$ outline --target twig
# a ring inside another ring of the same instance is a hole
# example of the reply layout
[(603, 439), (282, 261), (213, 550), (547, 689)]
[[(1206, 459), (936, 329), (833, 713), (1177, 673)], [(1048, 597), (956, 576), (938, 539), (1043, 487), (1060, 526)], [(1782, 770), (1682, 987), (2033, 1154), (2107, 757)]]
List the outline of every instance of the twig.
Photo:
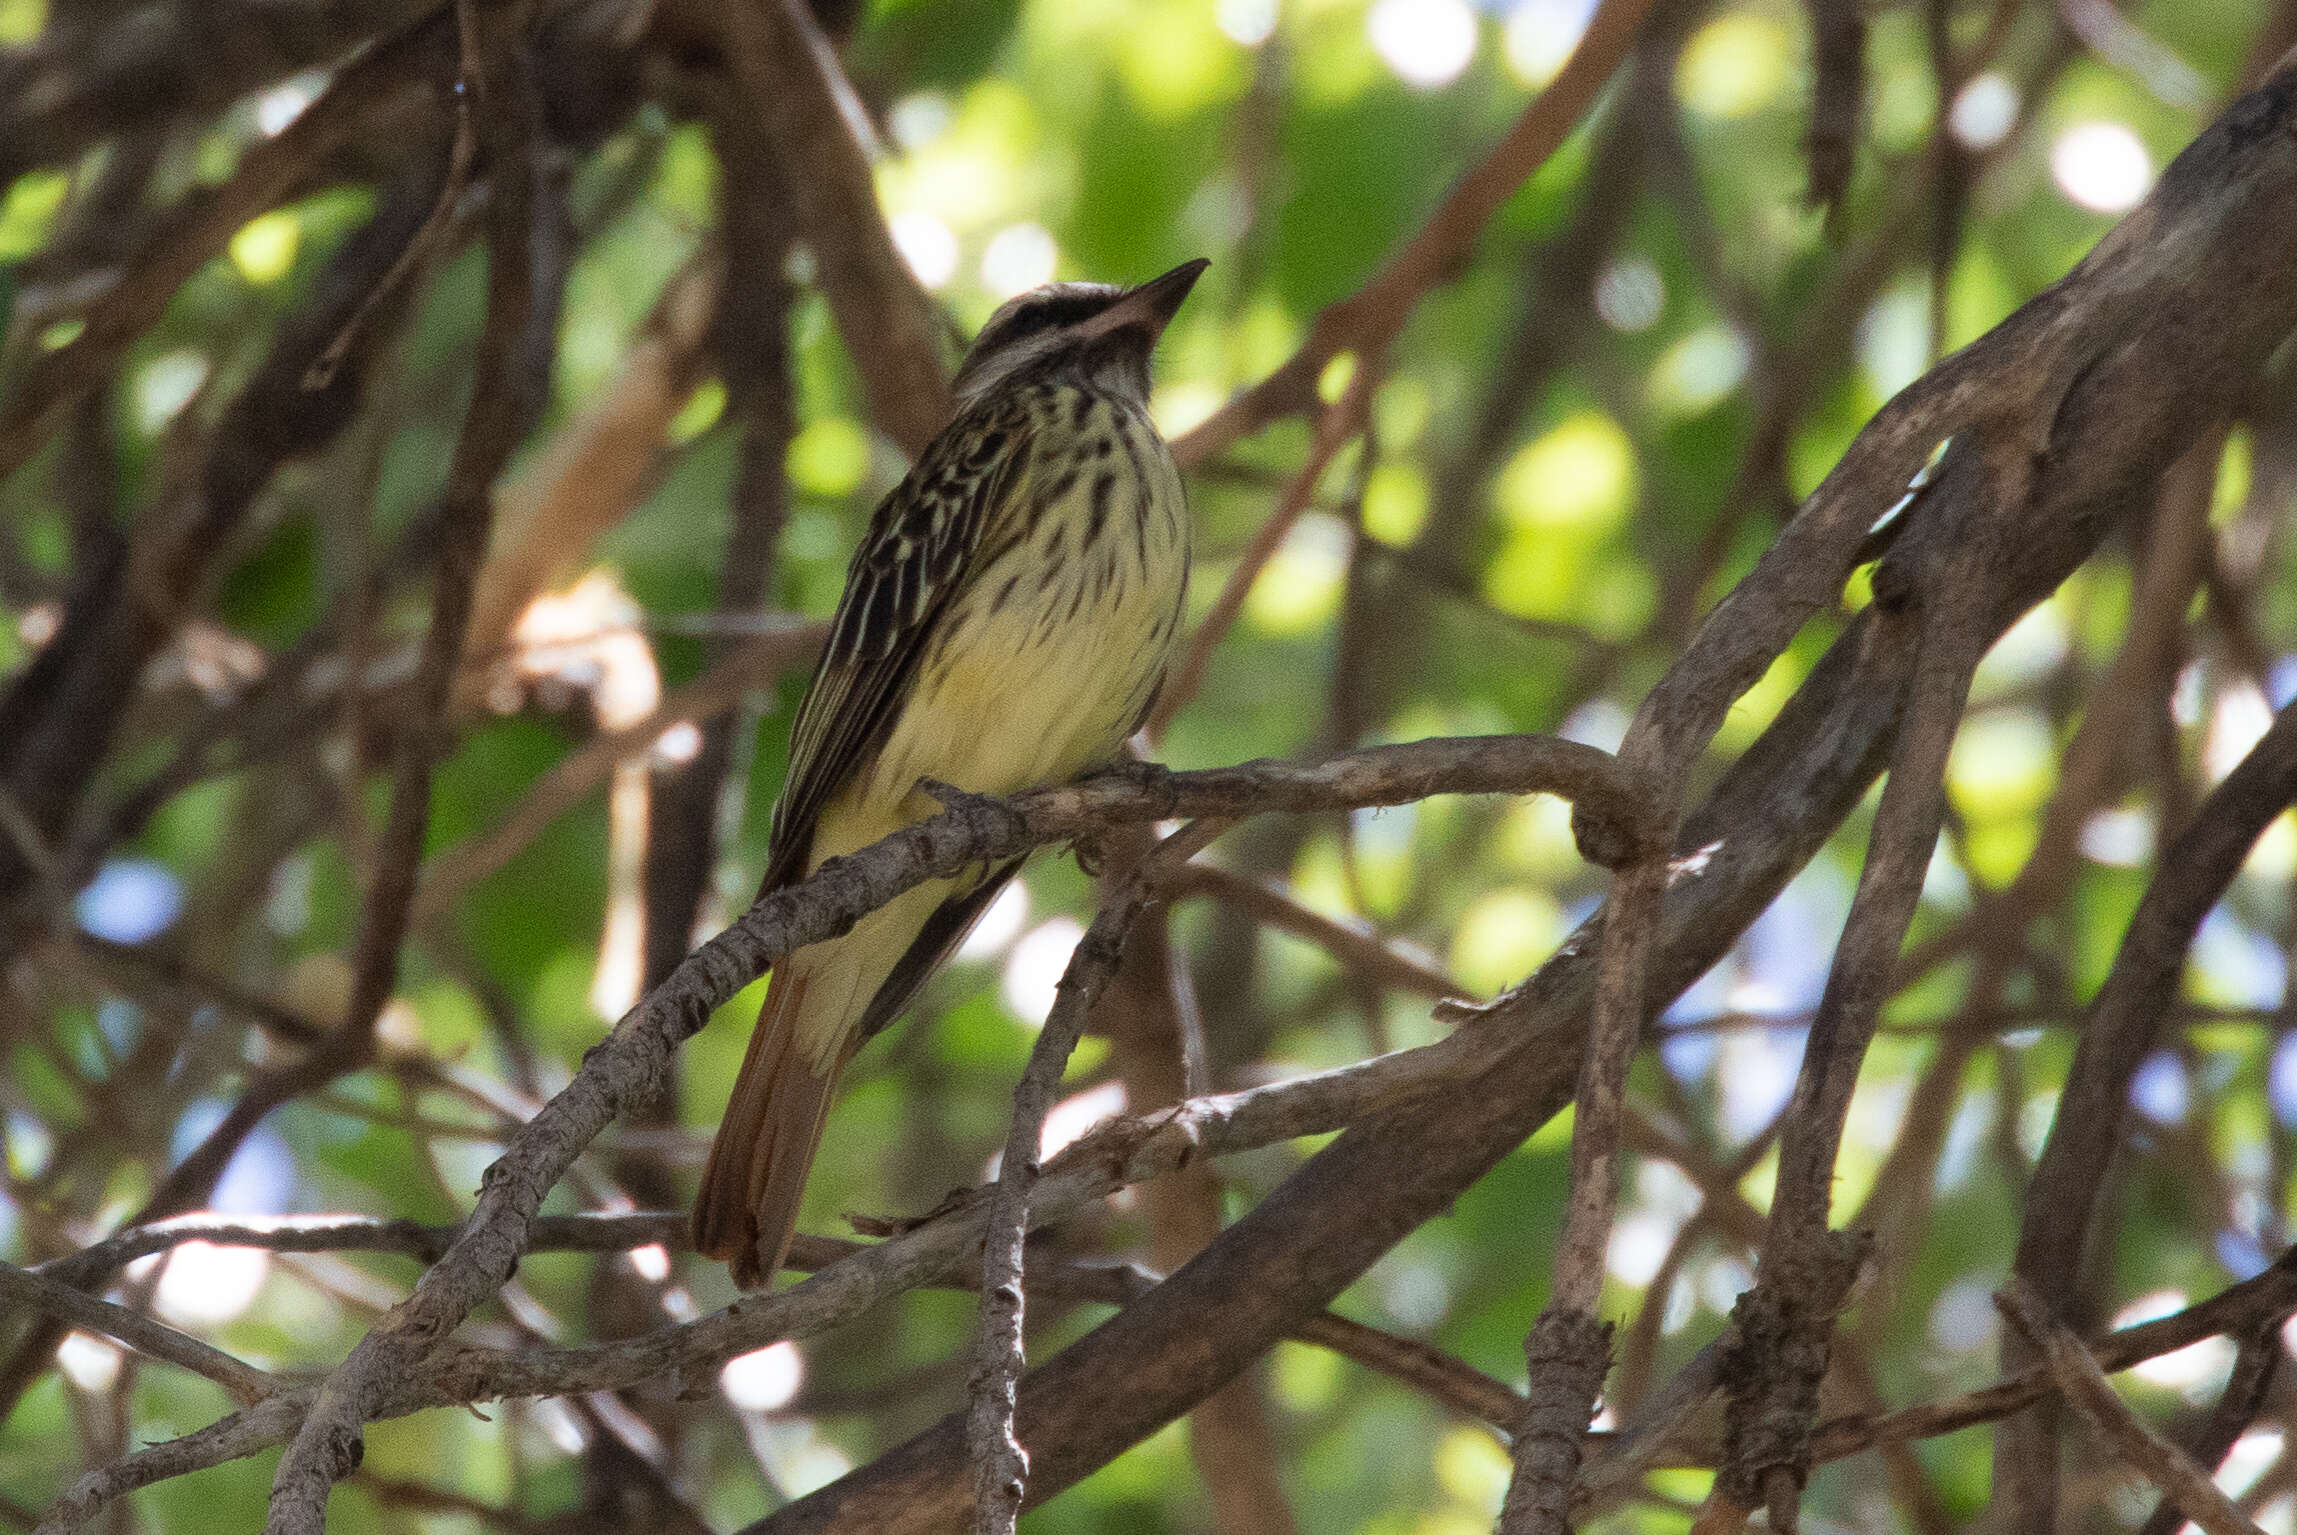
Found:
[(1191, 862), (1174, 875), (1174, 894), (1206, 895), (1268, 927), (1292, 935), (1318, 947), (1344, 968), (1373, 982), (1438, 1001), (1477, 1000), (1473, 991), (1408, 946), (1387, 942), (1363, 925), (1309, 909), (1277, 883), (1206, 862)]
[(802, 0), (758, 0), (717, 9), (722, 41), (734, 75), (764, 127), (789, 184), (802, 237), (815, 253), (816, 272), (878, 425), (910, 454), (918, 453), (949, 418), (950, 398), (938, 348), (933, 307), (896, 251), (878, 201), (865, 147), (856, 134), (855, 95), (819, 25)]
[(1504, 1438), (1512, 1438), (1525, 1410), (1525, 1398), (1503, 1382), (1453, 1356), (1417, 1340), (1402, 1337), (1327, 1311), (1309, 1318), (1293, 1331), (1296, 1339), (1325, 1347), (1425, 1394), (1461, 1414), (1480, 1421)]
[(1564, 69), (1526, 109), (1487, 156), (1459, 180), (1419, 230), (1358, 292), (1318, 313), (1302, 346), (1284, 364), (1173, 443), (1175, 457), (1184, 467), (1206, 462), (1274, 420), (1311, 407), (1324, 366), (1345, 351), (1357, 351), (1359, 371), (1399, 333), (1420, 299), (1464, 269), (1479, 234), (1517, 188), (1549, 160), (1630, 52), (1654, 0), (1602, 0)]
[[(2052, 1126), (2028, 1187), (2013, 1272), (2045, 1294), (2078, 1295), (2082, 1265), (2109, 1183), (2102, 1173), (2114, 1160), (2127, 1123), (2129, 1085), (2169, 1020), (2192, 942), (2262, 833), (2297, 796), (2297, 709), (2285, 709), (2239, 765), (2214, 789), (2165, 852), (2125, 931), (2111, 970), (2088, 1010)], [(2019, 1422), (2005, 1427), (2030, 1454), (2056, 1442), (2046, 1422)], [(2014, 1369), (2032, 1358), (2006, 1338), (2003, 1364)]]
[(1725, 1334), (1702, 1348), (1603, 1445), (1601, 1456), (1581, 1470), (1574, 1490), (1573, 1507), (1583, 1515), (1614, 1503), (1638, 1486), (1647, 1472), (1661, 1464), (1686, 1423), (1722, 1386), (1724, 1367), (1736, 1338), (1727, 1329)]
[(610, 774), (617, 763), (647, 748), (673, 725), (706, 720), (779, 674), (808, 665), (827, 634), (827, 622), (797, 622), (749, 641), (697, 678), (671, 691), (648, 717), (621, 729), (598, 732), (536, 780), (501, 823), (445, 849), (426, 862), (413, 909), (418, 923), (448, 910), (458, 895), (503, 866)]
[[(2207, 1419), (2198, 1425), (2186, 1448), (2193, 1461), (2205, 1469), (2221, 1464), (2264, 1409), (2285, 1355), (2279, 1325), (2265, 1324), (2254, 1328), (2239, 1338), (2234, 1366)], [(2186, 1520), (2174, 1501), (2165, 1497), (2140, 1528), (2138, 1535), (2176, 1535)]]
[(1994, 1297), (1999, 1308), (2040, 1350), (2056, 1383), (2071, 1404), (2118, 1453), (2210, 1535), (2264, 1535), (2185, 1452), (2146, 1425), (2116, 1394), (2096, 1359), (2075, 1334), (2051, 1317), (2037, 1293), (2023, 1279), (2015, 1279)]
[[(2297, 1253), (2286, 1253), (2273, 1266), (2186, 1310), (2103, 1335), (2089, 1346), (2103, 1370), (2118, 1371), (2221, 1334), (2245, 1335), (2263, 1328), (2278, 1328), (2297, 1308)], [(2002, 1418), (2046, 1396), (2053, 1380), (2047, 1369), (2038, 1366), (1961, 1396), (1905, 1409), (1879, 1417), (1855, 1416), (1831, 1420), (1820, 1428), (1811, 1441), (1814, 1461), (1839, 1459), (1879, 1444), (1933, 1437)]]
[(292, 1433), (318, 1392), (313, 1385), (281, 1391), (255, 1406), (229, 1415), (196, 1432), (137, 1451), (81, 1477), (49, 1508), (33, 1535), (70, 1535), (109, 1503), (137, 1489), (251, 1455), (278, 1444)]
[(108, 1336), (144, 1355), (192, 1371), (219, 1384), (244, 1406), (264, 1400), (281, 1387), (270, 1374), (138, 1311), (86, 1294), (45, 1274), (0, 1262), (0, 1296), (80, 1329)]
[(1622, 1114), (1627, 1075), (1645, 1019), (1645, 980), (1668, 876), (1663, 845), (1641, 849), (1639, 859), (1616, 875), (1603, 918), (1592, 1028), (1575, 1095), (1570, 1194), (1548, 1302), (1524, 1342), (1530, 1386), (1526, 1412), (1514, 1448), (1514, 1469), (1499, 1524), (1502, 1535), (1569, 1535), (1571, 1508), (1586, 1430), (1610, 1362), (1610, 1326), (1596, 1318), (1616, 1203)]
[(1136, 918), (1158, 898), (1161, 868), (1186, 862), (1227, 824), (1206, 818), (1170, 835), (1137, 867), (1116, 895), (1105, 903), (1073, 953), (1014, 1095), (1014, 1108), (999, 1176), (992, 1193), (984, 1244), (980, 1338), (977, 1363), (968, 1388), (970, 1434), (975, 1465), (976, 1535), (1012, 1535), (1026, 1489), (1027, 1454), (1013, 1435), (1014, 1392), (1025, 1364), (1023, 1266), (1031, 1194), (1042, 1172), (1037, 1156), (1045, 1119), (1067, 1063), (1099, 997), (1118, 969), (1126, 934)]
[(1260, 525), (1230, 571), (1180, 658), (1170, 667), (1155, 708), (1144, 728), (1151, 743), (1161, 740), (1174, 717), (1199, 691), (1215, 650), (1238, 618), (1254, 584), (1314, 497), (1317, 486), (1341, 449), (1366, 427), (1373, 392), (1384, 367), (1384, 347), (1372, 347), (1359, 354), (1341, 398), (1320, 412), (1309, 453), (1288, 483), (1274, 510)]
[[(489, 257), (486, 319), (469, 407), (446, 478), (431, 615), (413, 686), (413, 720), (397, 747), (388, 820), (377, 849), (377, 869), (362, 910), (353, 955), (353, 979), (344, 1028), (317, 1056), (358, 1060), (371, 1048), (375, 1025), (397, 981), (400, 947), (412, 917), (424, 839), (429, 825), (431, 776), (444, 745), (442, 728), (465, 645), (473, 594), (492, 526), (494, 484), (524, 429), (525, 395), (518, 382), (534, 295), (529, 261), (533, 208), (531, 177), (537, 112), (520, 45), (513, 40), (504, 76), (483, 88), (475, 78), (465, 83), (481, 96), (480, 130), (494, 182), (487, 212)], [(330, 1487), (359, 1463), (356, 1376), (348, 1390), (331, 1377), (275, 1474), (267, 1528), (274, 1535), (321, 1535)]]
[(453, 87), (456, 121), (438, 197), (430, 213), (394, 261), (305, 370), (300, 384), (306, 391), (325, 389), (332, 381), (365, 326), (378, 307), (398, 293), (439, 244), (451, 224), (468, 184), (478, 145), (473, 119), (473, 103), (483, 86), (478, 30), (471, 0), (451, 0), (457, 40), (457, 74)]

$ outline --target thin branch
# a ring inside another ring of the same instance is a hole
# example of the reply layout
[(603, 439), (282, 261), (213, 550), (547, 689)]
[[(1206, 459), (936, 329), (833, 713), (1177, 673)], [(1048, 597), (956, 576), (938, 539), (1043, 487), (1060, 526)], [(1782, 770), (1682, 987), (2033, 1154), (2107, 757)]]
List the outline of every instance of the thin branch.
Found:
[[(443, 722), (464, 648), (474, 591), (493, 523), (493, 485), (523, 433), (524, 399), (517, 382), (534, 297), (529, 262), (532, 204), (526, 121), (487, 133), (493, 186), (488, 207), (488, 299), (470, 405), (450, 464), (444, 492), (430, 617), (411, 690), (411, 720), (399, 740), (393, 765), (390, 807), (354, 946), (353, 980), (344, 1029), (330, 1048), (363, 1052), (396, 982), (400, 946), (410, 923), (423, 844), (429, 827), (431, 775), (446, 746)], [(497, 81), (491, 92), (479, 77), (470, 0), (455, 0), (469, 91), (479, 95), (488, 122), (501, 122), (525, 111), (525, 82)]]
[(641, 502), (655, 478), (671, 424), (705, 374), (710, 325), (725, 278), (723, 253), (707, 245), (670, 274), (647, 317), (622, 351), (613, 379), (577, 418), (558, 431), (496, 495), (496, 533), (476, 584), (466, 645), (468, 671), (461, 684), (466, 708), (477, 701), (521, 611), (561, 571), (580, 558)]
[(1268, 517), (1255, 530), (1179, 658), (1169, 667), (1155, 707), (1144, 728), (1151, 743), (1161, 740), (1179, 710), (1196, 696), (1209, 668), (1211, 657), (1238, 618), (1256, 581), (1313, 499), (1319, 482), (1344, 446), (1366, 428), (1373, 393), (1384, 366), (1383, 350), (1373, 349), (1360, 354), (1340, 399), (1319, 413), (1309, 452)]
[(1174, 875), (1174, 896), (1199, 894), (1211, 897), (1270, 928), (1301, 939), (1321, 949), (1345, 969), (1372, 982), (1436, 1001), (1474, 1001), (1475, 993), (1414, 949), (1384, 940), (1366, 925), (1312, 910), (1276, 882), (1202, 861), (1189, 863)]
[(1514, 1444), (1513, 1473), (1498, 1527), (1504, 1535), (1569, 1535), (1572, 1504), (1587, 1428), (1610, 1363), (1610, 1326), (1596, 1319), (1617, 1198), (1619, 1151), (1627, 1074), (1645, 1021), (1645, 982), (1669, 870), (1662, 847), (1653, 847), (1616, 875), (1602, 923), (1592, 1035), (1582, 1056), (1572, 1137), (1572, 1170), (1565, 1224), (1557, 1248), (1549, 1301), (1524, 1341), (1531, 1388), (1521, 1431)]
[(266, 1372), (140, 1312), (91, 1296), (46, 1274), (0, 1262), (0, 1297), (86, 1331), (103, 1334), (146, 1356), (181, 1367), (218, 1383), (243, 1405), (253, 1405), (280, 1390), (280, 1383)]
[[(2102, 1335), (2088, 1346), (2102, 1368), (2114, 1373), (2218, 1335), (2246, 1336), (2264, 1328), (2278, 1328), (2297, 1308), (2297, 1250), (2257, 1275), (2183, 1311)], [(2039, 1365), (1967, 1394), (1875, 1417), (1862, 1415), (1832, 1419), (1820, 1427), (1811, 1440), (1814, 1461), (1837, 1460), (1879, 1444), (1933, 1437), (2001, 1419), (2044, 1397), (2052, 1388), (2052, 1375)]]
[(2052, 1127), (2029, 1186), (2015, 1272), (2046, 1293), (2066, 1292), (2074, 1281), (2106, 1187), (2100, 1171), (2111, 1162), (2123, 1134), (2130, 1082), (2153, 1048), (2174, 1006), (2188, 953), (2203, 921), (2231, 884), (2259, 837), (2297, 797), (2297, 709), (2284, 709), (2243, 760), (2218, 784), (2166, 850), (2129, 923), (2106, 980), (2089, 1008)]
[[(2186, 1449), (2196, 1464), (2206, 1468), (2221, 1464), (2262, 1412), (2286, 1354), (2277, 1324), (2256, 1327), (2239, 1339), (2234, 1365), (2207, 1419), (2198, 1425)], [(2166, 1496), (2139, 1529), (2138, 1535), (2176, 1535), (2185, 1523), (2181, 1509)]]
[(431, 213), (305, 371), (300, 384), (309, 391), (326, 389), (350, 354), (367, 322), (383, 304), (394, 298), (435, 251), (447, 234), (468, 184), (478, 148), (473, 106), (483, 83), (477, 24), (468, 0), (457, 0), (451, 5), (457, 42), (457, 74), (453, 84), (455, 123), (445, 172)]
[(692, 681), (670, 691), (647, 717), (623, 728), (598, 732), (540, 776), (499, 824), (453, 845), (427, 860), (413, 909), (418, 923), (447, 911), (462, 892), (501, 868), (612, 773), (617, 763), (649, 748), (671, 726), (708, 719), (781, 674), (810, 665), (827, 633), (826, 621), (792, 622), (748, 641)]
[(250, 220), (281, 202), (379, 106), (415, 82), (452, 71), (451, 7), (442, 6), (368, 48), (338, 72), (326, 91), (277, 135), (251, 143), (226, 184), (189, 201), (166, 217), (117, 281), (83, 317), (81, 331), (67, 344), (38, 358), (0, 414), (0, 478), (12, 473), (36, 451), (62, 410), (102, 380), (128, 344), (159, 319), (173, 293), (201, 266), (221, 252), (232, 236)]
[(1477, 238), (1508, 198), (1554, 154), (1631, 52), (1653, 0), (1602, 0), (1563, 71), (1527, 107), (1492, 151), (1457, 183), (1418, 231), (1358, 292), (1318, 313), (1302, 346), (1280, 367), (1173, 443), (1175, 457), (1184, 467), (1206, 462), (1271, 422), (1312, 407), (1324, 367), (1343, 352), (1356, 351), (1360, 371), (1397, 336), (1422, 297), (1465, 270)]
[(1914, 647), (1917, 671), (1860, 879), (1809, 1036), (1782, 1137), (1778, 1173), (1755, 1286), (1736, 1305), (1724, 1463), (1701, 1515), (1701, 1528), (1734, 1529), (1756, 1508), (1769, 1508), (1774, 1528), (1791, 1529), (1808, 1465), (1808, 1448), (1834, 1320), (1864, 1259), (1866, 1243), (1828, 1231), (1835, 1166), (1857, 1078), (1923, 885), (1945, 811), (1945, 768), (1978, 662), (1992, 643), (2005, 563), (1995, 556), (1987, 519), (2003, 506), (2023, 504), (2026, 487), (2011, 453), (2009, 467), (1996, 472), (1983, 447), (1950, 455), (1921, 514), (1959, 534), (1939, 540), (1950, 556), (1925, 564), (1892, 555), (1876, 578), (1876, 603), (1882, 614), (1869, 642)]
[(257, 1405), (229, 1415), (193, 1433), (142, 1449), (80, 1477), (46, 1512), (33, 1535), (70, 1535), (107, 1505), (140, 1488), (256, 1454), (285, 1440), (308, 1410), (318, 1391), (314, 1385), (281, 1391)]
[(2034, 1289), (2020, 1278), (1994, 1296), (1999, 1309), (2036, 1345), (2065, 1398), (2119, 1454), (2210, 1535), (2264, 1535), (2185, 1452), (2144, 1423), (2116, 1394), (2096, 1359), (2073, 1332), (2051, 1317)]
[(717, 8), (721, 37), (733, 74), (763, 126), (791, 189), (801, 236), (814, 252), (815, 270), (879, 427), (914, 456), (949, 419), (951, 401), (936, 339), (936, 311), (891, 242), (859, 129), (868, 122), (827, 38), (803, 0), (753, 0)]
[(1038, 1158), (1044, 1123), (1062, 1075), (1098, 999), (1116, 973), (1130, 926), (1158, 897), (1163, 867), (1185, 863), (1227, 823), (1202, 819), (1171, 835), (1143, 860), (1101, 910), (1073, 953), (1014, 1095), (1014, 1108), (998, 1179), (992, 1191), (984, 1247), (980, 1338), (976, 1366), (968, 1387), (970, 1436), (975, 1464), (976, 1535), (1012, 1535), (1026, 1487), (1027, 1454), (1012, 1432), (1016, 1385), (1025, 1366), (1023, 1264), (1031, 1195), (1042, 1173)]
[(1296, 1339), (1325, 1347), (1425, 1394), (1454, 1411), (1483, 1423), (1504, 1438), (1511, 1438), (1525, 1413), (1525, 1398), (1508, 1385), (1457, 1358), (1420, 1341), (1399, 1336), (1326, 1311), (1304, 1321), (1292, 1334)]
[[(526, 396), (518, 381), (534, 296), (530, 256), (534, 205), (531, 176), (538, 115), (520, 44), (504, 49), (509, 66), (490, 82), (466, 82), (478, 94), (480, 131), (490, 162), (487, 307), (471, 400), (447, 475), (431, 612), (413, 687), (413, 719), (399, 743), (393, 768), (390, 809), (354, 945), (352, 986), (343, 1030), (315, 1056), (358, 1060), (370, 1049), (377, 1020), (397, 982), (400, 949), (413, 914), (423, 844), (429, 827), (432, 771), (445, 745), (443, 725), (464, 651), (473, 595), (493, 521), (493, 486), (525, 428)], [(357, 1465), (357, 1425), (341, 1428), (343, 1395), (331, 1378), (275, 1475), (267, 1528), (275, 1535), (320, 1535), (331, 1485)], [(470, 0), (456, 0), (459, 25), (468, 30)]]

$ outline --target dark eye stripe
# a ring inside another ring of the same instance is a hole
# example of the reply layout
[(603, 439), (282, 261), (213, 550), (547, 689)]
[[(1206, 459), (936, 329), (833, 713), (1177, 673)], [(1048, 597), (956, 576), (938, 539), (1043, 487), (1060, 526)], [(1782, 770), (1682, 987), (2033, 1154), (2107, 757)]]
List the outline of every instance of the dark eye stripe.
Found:
[(1017, 310), (992, 330), (977, 338), (974, 349), (978, 352), (1006, 346), (1025, 337), (1059, 326), (1071, 324), (1096, 314), (1112, 300), (1112, 295), (1078, 294), (1046, 297)]

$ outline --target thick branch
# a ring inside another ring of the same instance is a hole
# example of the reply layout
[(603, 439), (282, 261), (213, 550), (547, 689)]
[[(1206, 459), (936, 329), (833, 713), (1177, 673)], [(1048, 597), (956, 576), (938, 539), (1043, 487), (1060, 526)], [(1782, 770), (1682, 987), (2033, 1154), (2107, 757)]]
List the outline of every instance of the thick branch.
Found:
[(273, 1500), (274, 1530), (313, 1529), (326, 1485), (358, 1462), (361, 1427), (477, 1304), (508, 1280), (542, 1198), (579, 1152), (622, 1108), (652, 1092), (675, 1046), (697, 1030), (713, 1010), (785, 953), (848, 930), (859, 918), (920, 881), (1115, 823), (1192, 815), (1232, 817), (1273, 810), (1323, 810), (1405, 802), (1441, 792), (1561, 790), (1598, 797), (1636, 825), (1642, 810), (1605, 753), (1550, 737), (1489, 737), (1376, 748), (1313, 764), (1260, 763), (1196, 773), (1137, 770), (999, 801), (957, 796), (950, 809), (758, 902), (744, 918), (687, 959), (590, 1053), (576, 1079), (519, 1132), (488, 1174), (465, 1232), (409, 1298), (353, 1349), (280, 1468), (280, 1484), (300, 1487), (296, 1498)]
[[(2049, 469), (2032, 504), (2006, 509), (2004, 606), (1991, 619), (1997, 633), (2070, 571), (2183, 449), (2239, 395), (2297, 318), (2297, 289), (2285, 280), (2292, 230), (2297, 228), (2297, 139), (2289, 134), (2294, 76), (2287, 70), (2220, 120), (2170, 166), (2148, 202), (2063, 282), (1880, 414), (1745, 584), (1712, 615), (1647, 707), (1639, 730), (1651, 762), (1689, 764), (1729, 707), (1811, 615), (1832, 604), (1873, 519), (1894, 502), (1946, 427), (1991, 411), (2048, 445)], [(1032, 1498), (1072, 1482), (1219, 1387), (1307, 1313), (1328, 1303), (1406, 1232), (1439, 1211), (1566, 1100), (1590, 986), (1586, 957), (1575, 944), (1485, 1017), (1507, 1046), (1495, 1049), (1477, 1088), (1433, 1106), (1401, 1106), (1342, 1135), (1177, 1275), (1024, 1381), (1019, 1427), (1032, 1448)], [(1861, 654), (1868, 623), (1859, 621), (1683, 831), (1677, 846), (1704, 859), (1670, 890), (1650, 990), (1657, 1003), (1710, 966), (1857, 801), (1888, 754), (1909, 674), (1905, 650)], [(756, 1527), (781, 1535), (851, 1522), (890, 1534), (946, 1528), (965, 1508), (962, 1434), (948, 1422)], [(1934, 540), (1918, 517), (1900, 543)], [(1113, 1377), (1131, 1386), (1118, 1402), (1102, 1388)]]

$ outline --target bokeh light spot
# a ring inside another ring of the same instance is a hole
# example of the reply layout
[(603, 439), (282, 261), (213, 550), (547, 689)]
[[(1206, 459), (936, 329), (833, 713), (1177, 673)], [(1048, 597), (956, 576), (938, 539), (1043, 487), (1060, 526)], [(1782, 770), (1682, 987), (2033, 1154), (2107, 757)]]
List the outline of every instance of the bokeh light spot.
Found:
[(1594, 11), (1595, 0), (1521, 0), (1509, 17), (1503, 35), (1504, 58), (1511, 72), (1524, 84), (1535, 89), (1548, 85), (1563, 67), (1580, 40)]
[(721, 1370), (720, 1387), (730, 1404), (744, 1412), (763, 1413), (775, 1411), (794, 1399), (802, 1383), (804, 1372), (803, 1359), (795, 1344), (786, 1340), (730, 1358)]
[(1059, 253), (1053, 236), (1037, 223), (1025, 222), (1004, 228), (991, 238), (984, 251), (980, 268), (983, 285), (1001, 300), (1035, 288), (1053, 280)]
[(947, 284), (956, 271), (959, 255), (956, 237), (947, 224), (933, 214), (918, 209), (896, 214), (888, 223), (889, 232), (898, 251), (919, 282), (928, 289), (937, 290)]
[(1376, 0), (1367, 16), (1366, 27), (1371, 46), (1398, 79), (1418, 89), (1434, 89), (1452, 82), (1472, 63), (1478, 40), (1476, 13), (1462, 0)]
[(800, 491), (834, 500), (851, 494), (860, 484), (868, 469), (869, 445), (865, 430), (849, 417), (826, 415), (809, 423), (792, 440), (786, 456), (786, 470)]
[(168, 930), (181, 914), (184, 899), (181, 881), (166, 865), (144, 858), (118, 858), (106, 863), (75, 900), (75, 914), (82, 929), (96, 937), (123, 944), (141, 944)]
[(2119, 213), (2137, 205), (2151, 188), (2154, 172), (2150, 155), (2135, 133), (2122, 123), (2092, 122), (2076, 125), (2059, 136), (2052, 147), (2050, 159), (2053, 178), (2063, 194), (2078, 206), (2101, 213)]
[(295, 214), (285, 210), (277, 210), (252, 220), (235, 233), (228, 245), (229, 259), (246, 280), (257, 285), (268, 285), (285, 277), (292, 268), (300, 246), (301, 225)]
[(1495, 501), (1504, 518), (1514, 526), (1551, 531), (1570, 529), (1587, 535), (1608, 530), (1625, 514), (1634, 487), (1635, 467), (1632, 445), (1617, 421), (1599, 411), (1587, 410), (1570, 416), (1546, 434), (1519, 450), (1501, 470), (1494, 487)]
[(1985, 150), (2002, 141), (2015, 123), (2021, 100), (2015, 86), (2003, 75), (1990, 71), (1971, 78), (1956, 95), (1949, 112), (1948, 129), (1959, 144), (1970, 150)]
[(1794, 43), (1785, 29), (1770, 17), (1741, 12), (1724, 16), (1702, 27), (1685, 46), (1678, 65), (1675, 84), (1678, 97), (1691, 109), (1710, 118), (1727, 120), (1747, 117), (1768, 107), (1783, 94), (1789, 82)]

